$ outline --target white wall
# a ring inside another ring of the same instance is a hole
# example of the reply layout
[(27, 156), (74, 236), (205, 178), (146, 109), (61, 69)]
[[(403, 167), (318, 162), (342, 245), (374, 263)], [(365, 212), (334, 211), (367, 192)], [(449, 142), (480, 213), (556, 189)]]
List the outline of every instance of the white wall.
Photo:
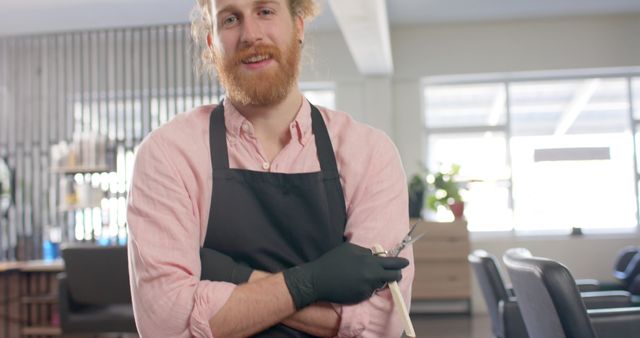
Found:
[[(336, 104), (339, 109), (349, 112), (357, 119), (384, 130), (394, 139), (401, 155), (408, 175), (414, 172), (423, 156), (423, 138), (421, 81), (424, 77), (440, 75), (503, 73), (529, 71), (640, 66), (640, 15), (629, 15), (460, 24), (446, 24), (393, 28), (391, 32), (395, 73), (390, 78), (368, 78), (360, 75), (339, 32), (317, 32), (308, 34), (306, 41), (313, 67), (306, 67), (302, 75), (302, 81), (336, 81)], [(556, 259), (567, 265), (577, 278), (611, 279), (611, 270), (617, 251), (625, 245), (640, 245), (640, 236), (634, 235), (568, 237), (564, 236), (480, 238), (474, 237), (472, 247), (484, 249), (500, 257), (506, 249), (520, 246), (529, 248), (534, 254)], [(474, 311), (484, 311), (484, 302), (474, 284)]]
[[(392, 28), (391, 35), (395, 72), (390, 79), (390, 97), (384, 94), (387, 79), (369, 78), (360, 75), (342, 37), (339, 32), (309, 32), (306, 41), (306, 63), (302, 75), (302, 81), (336, 81), (336, 99), (337, 107), (350, 113), (356, 118), (387, 131), (396, 142), (409, 173), (417, 169), (416, 164), (423, 155), (422, 142), (415, 136), (420, 134), (418, 121), (422, 120), (420, 82), (424, 77), (441, 75), (501, 73), (531, 71), (640, 66), (640, 14), (611, 16), (455, 24), (440, 24)], [(392, 111), (388, 112), (389, 103), (381, 101), (391, 99)], [(389, 113), (393, 121), (389, 123)]]
[(396, 70), (394, 76), (402, 78), (413, 78), (418, 74), (427, 75), (549, 70), (554, 69), (589, 68), (631, 66), (638, 66), (640, 62), (640, 15), (626, 15), (582, 18), (533, 20), (489, 23), (436, 25), (427, 27), (408, 27), (393, 30), (392, 37)]

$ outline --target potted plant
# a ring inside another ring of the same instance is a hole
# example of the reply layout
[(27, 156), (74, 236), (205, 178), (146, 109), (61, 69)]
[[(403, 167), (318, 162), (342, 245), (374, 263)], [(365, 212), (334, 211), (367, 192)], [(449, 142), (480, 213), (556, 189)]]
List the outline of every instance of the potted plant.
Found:
[(424, 204), (424, 197), (427, 185), (425, 174), (421, 173), (417, 173), (412, 176), (410, 180), (408, 185), (409, 199), (409, 214), (410, 218), (420, 218), (422, 209)]
[(459, 165), (454, 164), (447, 168), (441, 165), (437, 171), (427, 175), (427, 181), (429, 186), (430, 194), (427, 200), (427, 204), (430, 209), (437, 212), (438, 207), (441, 206), (445, 207), (451, 211), (456, 219), (463, 217), (464, 209), (464, 204), (460, 194), (461, 188), (459, 182), (456, 181), (456, 177), (459, 173), (460, 169)]

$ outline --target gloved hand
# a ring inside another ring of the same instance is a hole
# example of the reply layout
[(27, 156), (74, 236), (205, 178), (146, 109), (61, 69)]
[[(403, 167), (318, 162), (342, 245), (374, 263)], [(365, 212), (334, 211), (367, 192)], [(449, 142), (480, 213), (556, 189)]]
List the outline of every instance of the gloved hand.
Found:
[(389, 282), (400, 280), (402, 276), (400, 270), (408, 265), (409, 261), (403, 258), (374, 256), (369, 249), (347, 242), (331, 250), (316, 260), (284, 271), (284, 278), (295, 305), (298, 310), (318, 301), (324, 301), (342, 304), (354, 304), (370, 298), (374, 291)]
[(204, 248), (200, 248), (201, 270), (201, 280), (220, 281), (228, 282), (236, 284), (241, 284), (247, 282), (253, 270), (249, 266), (236, 262), (230, 257), (215, 250)]

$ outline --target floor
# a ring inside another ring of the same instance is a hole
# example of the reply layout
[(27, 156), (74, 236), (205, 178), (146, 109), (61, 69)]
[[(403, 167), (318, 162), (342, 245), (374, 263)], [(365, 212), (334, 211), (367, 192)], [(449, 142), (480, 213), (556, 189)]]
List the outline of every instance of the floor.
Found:
[(463, 315), (411, 315), (417, 338), (491, 338), (491, 325), (489, 315), (477, 315), (473, 316)]
[[(412, 320), (417, 338), (491, 338), (490, 319), (487, 315), (477, 315), (473, 316), (463, 315), (412, 315)], [(122, 335), (99, 335), (100, 338), (118, 338), (123, 337)], [(125, 338), (137, 338), (136, 334), (124, 335)], [(83, 336), (68, 336), (75, 338), (86, 338)], [(89, 338), (94, 338), (97, 336), (92, 336)]]

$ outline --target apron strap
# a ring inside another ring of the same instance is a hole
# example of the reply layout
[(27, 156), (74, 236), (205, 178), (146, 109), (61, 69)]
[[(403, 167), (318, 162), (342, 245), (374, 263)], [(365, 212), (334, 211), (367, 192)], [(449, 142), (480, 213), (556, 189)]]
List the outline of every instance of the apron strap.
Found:
[(327, 198), (329, 199), (329, 216), (331, 219), (331, 224), (335, 224), (346, 225), (346, 212), (345, 199), (333, 147), (323, 118), (320, 112), (313, 104), (309, 103), (311, 107), (312, 126), (312, 130), (314, 134), (316, 145), (318, 158), (325, 182)]
[(210, 119), (210, 127), (209, 138), (212, 170), (229, 169), (228, 151), (226, 137), (226, 129), (224, 117), (224, 101), (221, 101), (211, 114)]
[(315, 139), (318, 158), (322, 172), (326, 174), (331, 173), (338, 173), (337, 165), (331, 141), (324, 121), (318, 109), (313, 104), (309, 103), (311, 107), (312, 129)]

